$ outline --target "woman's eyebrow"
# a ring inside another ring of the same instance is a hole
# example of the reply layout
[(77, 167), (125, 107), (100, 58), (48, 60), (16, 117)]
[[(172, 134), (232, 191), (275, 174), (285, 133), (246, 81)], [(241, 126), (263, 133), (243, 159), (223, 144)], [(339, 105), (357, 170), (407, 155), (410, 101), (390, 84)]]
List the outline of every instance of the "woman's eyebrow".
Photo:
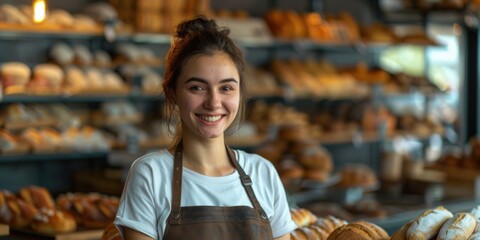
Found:
[[(190, 78), (184, 83), (195, 82), (199, 82), (204, 84), (208, 84), (208, 81), (205, 80), (200, 78), (194, 77)], [(228, 79), (224, 79), (220, 81), (220, 83), (224, 83), (231, 82), (238, 84), (238, 81), (236, 79), (232, 78), (226, 78)]]

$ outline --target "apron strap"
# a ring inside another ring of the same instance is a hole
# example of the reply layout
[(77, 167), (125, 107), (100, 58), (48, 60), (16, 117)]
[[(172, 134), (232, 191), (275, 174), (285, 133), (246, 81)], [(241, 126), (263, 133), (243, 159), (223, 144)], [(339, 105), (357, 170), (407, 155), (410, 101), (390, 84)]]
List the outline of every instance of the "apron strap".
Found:
[(183, 162), (182, 156), (183, 146), (183, 141), (181, 140), (177, 145), (175, 150), (174, 161), (174, 166), (172, 186), (172, 208), (171, 213), (169, 217), (169, 221), (173, 224), (180, 224), (181, 196), (182, 184)]
[(249, 175), (246, 174), (243, 169), (239, 164), (237, 160), (236, 161), (236, 156), (234, 152), (227, 146), (226, 145), (228, 155), (230, 160), (236, 169), (239, 173), (241, 182), (246, 191), (249, 198), (251, 202), (254, 207), (260, 214), (263, 219), (267, 219), (267, 216), (265, 212), (259, 203), (256, 197), (252, 187), (252, 181)]

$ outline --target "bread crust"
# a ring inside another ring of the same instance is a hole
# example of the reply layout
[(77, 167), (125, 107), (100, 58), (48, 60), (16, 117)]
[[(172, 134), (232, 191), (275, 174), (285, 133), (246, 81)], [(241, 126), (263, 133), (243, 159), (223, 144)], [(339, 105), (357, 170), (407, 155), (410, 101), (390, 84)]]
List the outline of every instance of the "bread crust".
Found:
[(432, 209), (426, 211), (420, 215), (415, 219), (410, 227), (407, 232), (407, 239), (412, 240), (422, 240), (429, 239), (435, 236), (438, 232), (442, 226), (449, 218), (453, 217), (453, 214), (442, 206)]
[(437, 240), (455, 240), (466, 239), (471, 236), (475, 228), (476, 224), (475, 218), (469, 213), (461, 212), (454, 215), (454, 216), (446, 221), (441, 228), (438, 235)]

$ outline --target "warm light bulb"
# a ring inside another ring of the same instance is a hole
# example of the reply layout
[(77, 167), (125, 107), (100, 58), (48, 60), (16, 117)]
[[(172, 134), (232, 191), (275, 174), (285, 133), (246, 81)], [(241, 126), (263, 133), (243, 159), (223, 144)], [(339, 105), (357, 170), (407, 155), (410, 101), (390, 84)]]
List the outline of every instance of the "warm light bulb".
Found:
[(33, 3), (33, 20), (35, 23), (39, 23), (44, 21), (46, 17), (46, 0), (34, 0)]

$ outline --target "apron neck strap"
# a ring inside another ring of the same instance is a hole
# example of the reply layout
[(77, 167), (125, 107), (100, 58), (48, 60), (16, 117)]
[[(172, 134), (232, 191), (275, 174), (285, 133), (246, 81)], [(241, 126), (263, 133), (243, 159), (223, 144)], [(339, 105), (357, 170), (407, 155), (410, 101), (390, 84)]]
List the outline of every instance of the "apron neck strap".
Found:
[[(175, 224), (176, 223), (178, 224), (180, 220), (181, 200), (182, 179), (183, 161), (183, 141), (181, 140), (178, 144), (175, 149), (174, 160), (174, 166), (172, 188), (172, 211), (170, 215), (170, 221)], [(256, 197), (252, 187), (252, 181), (249, 175), (246, 174), (236, 159), (235, 153), (227, 145), (226, 147), (228, 157), (230, 161), (238, 172), (239, 173), (241, 182), (246, 191), (249, 198), (253, 206), (261, 215), (265, 220), (267, 215), (266, 214), (260, 205)]]

